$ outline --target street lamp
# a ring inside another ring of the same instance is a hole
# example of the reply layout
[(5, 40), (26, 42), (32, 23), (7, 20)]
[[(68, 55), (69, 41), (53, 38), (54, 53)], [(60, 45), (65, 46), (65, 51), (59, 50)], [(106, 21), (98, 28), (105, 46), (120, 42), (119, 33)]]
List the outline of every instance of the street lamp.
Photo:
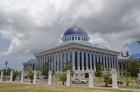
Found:
[(7, 73), (7, 70), (8, 66), (7, 68), (8, 62), (9, 61), (5, 61), (5, 74), (4, 81), (5, 81)]
[(127, 81), (127, 86), (129, 86), (128, 80), (128, 76), (129, 72), (127, 71), (128, 67), (128, 61), (126, 59), (128, 59), (130, 56), (129, 52), (127, 51), (126, 50), (125, 55), (122, 51), (121, 56), (125, 58), (125, 62), (126, 66), (125, 64), (125, 69), (124, 70), (126, 75)]

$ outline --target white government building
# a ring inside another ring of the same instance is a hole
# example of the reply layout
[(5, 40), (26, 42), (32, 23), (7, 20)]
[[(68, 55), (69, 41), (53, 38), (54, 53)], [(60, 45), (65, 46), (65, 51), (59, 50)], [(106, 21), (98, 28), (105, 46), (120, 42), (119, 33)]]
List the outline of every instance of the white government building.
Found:
[(69, 61), (72, 65), (72, 70), (75, 72), (91, 71), (91, 70), (96, 71), (96, 63), (101, 64), (104, 69), (105, 70), (118, 69), (118, 58), (119, 52), (114, 51), (103, 48), (100, 48), (96, 46), (89, 42), (89, 38), (90, 39), (86, 31), (83, 30), (83, 29), (76, 25), (74, 25), (66, 30), (62, 38), (63, 43), (60, 43), (60, 45), (54, 48), (53, 48), (43, 51), (35, 53), (34, 56), (36, 57), (37, 61), (37, 68), (38, 70), (42, 70), (43, 68), (43, 63), (45, 62), (49, 62), (49, 65), (51, 70), (56, 72), (60, 72), (63, 71), (64, 66), (65, 62)]

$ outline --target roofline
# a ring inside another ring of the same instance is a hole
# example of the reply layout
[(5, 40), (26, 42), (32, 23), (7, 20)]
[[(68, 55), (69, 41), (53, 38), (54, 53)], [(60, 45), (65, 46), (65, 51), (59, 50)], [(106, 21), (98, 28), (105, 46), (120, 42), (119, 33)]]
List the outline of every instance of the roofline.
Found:
[[(94, 49), (95, 51), (97, 50), (102, 50), (103, 52), (109, 51), (109, 52), (114, 53), (114, 54), (119, 55), (120, 54), (120, 52), (114, 51), (113, 50), (103, 49), (104, 48), (94, 47), (94, 46), (91, 46), (86, 44), (78, 43), (77, 42), (70, 42), (70, 43), (66, 43), (66, 44), (61, 45), (57, 47), (55, 47), (44, 51), (40, 51), (40, 52), (34, 53), (34, 56), (37, 56), (41, 54), (43, 55), (43, 54), (46, 54), (46, 52), (48, 52), (48, 51), (56, 50), (56, 49), (60, 49), (64, 47), (68, 48), (69, 46), (71, 46), (71, 48), (75, 48), (76, 46), (80, 46), (83, 45), (84, 48), (86, 46), (88, 48)], [(97, 49), (95, 50), (95, 49)]]

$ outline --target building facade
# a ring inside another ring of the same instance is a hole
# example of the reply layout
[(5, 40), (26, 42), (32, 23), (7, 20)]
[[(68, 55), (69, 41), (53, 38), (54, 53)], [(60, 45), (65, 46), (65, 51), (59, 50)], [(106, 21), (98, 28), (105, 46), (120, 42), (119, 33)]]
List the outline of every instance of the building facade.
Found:
[(101, 64), (104, 70), (110, 70), (115, 68), (116, 70), (118, 67), (118, 56), (119, 52), (114, 51), (102, 48), (97, 47), (93, 45), (93, 44), (89, 42), (89, 38), (90, 39), (86, 31), (85, 31), (81, 28), (79, 26), (75, 25), (67, 29), (64, 34), (62, 38), (63, 43), (60, 43), (60, 45), (54, 48), (51, 48), (45, 51), (38, 52), (34, 54), (37, 60), (37, 68), (38, 70), (42, 70), (43, 68), (43, 64), (44, 62), (48, 62), (49, 64), (49, 68), (54, 71), (57, 72), (63, 71), (65, 62), (70, 62), (72, 66), (72, 69), (74, 72), (79, 71), (86, 71), (91, 70), (96, 71), (96, 64)]
[(23, 63), (23, 70), (25, 71), (34, 70), (35, 66), (36, 66), (37, 62), (35, 59), (32, 59), (28, 60), (28, 61)]

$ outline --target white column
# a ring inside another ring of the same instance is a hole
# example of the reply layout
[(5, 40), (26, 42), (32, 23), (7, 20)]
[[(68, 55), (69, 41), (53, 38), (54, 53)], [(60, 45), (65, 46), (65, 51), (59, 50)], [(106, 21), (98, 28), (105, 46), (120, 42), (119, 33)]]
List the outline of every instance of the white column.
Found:
[(75, 53), (73, 49), (72, 54), (72, 67), (74, 71), (75, 69)]
[(52, 83), (52, 71), (49, 71), (48, 81), (48, 85), (51, 85)]
[(103, 54), (103, 63), (104, 71), (106, 71), (105, 62), (105, 56)]
[(117, 79), (117, 71), (113, 69), (112, 72), (112, 88), (118, 88)]
[(13, 75), (13, 71), (11, 71), (10, 74), (10, 82), (12, 82)]
[(25, 82), (24, 81), (24, 71), (22, 71), (21, 76), (21, 83)]
[(66, 82), (67, 80), (66, 85), (66, 86), (70, 86), (70, 78), (71, 80), (70, 75), (70, 70), (67, 70), (67, 77)]
[(94, 70), (92, 68), (92, 53), (90, 51), (90, 70)]
[[(112, 56), (109, 56), (110, 64), (110, 69), (112, 70), (113, 69), (113, 65)], [(111, 66), (112, 66), (112, 67), (111, 68)]]
[(112, 56), (110, 56), (110, 60), (112, 65), (111, 64), (112, 68), (112, 69), (116, 68), (114, 66), (114, 61), (112, 61)]
[(66, 51), (64, 51), (64, 66), (66, 62)]
[(70, 49), (68, 52), (68, 60), (70, 63)]
[(3, 81), (3, 71), (1, 71), (0, 83), (1, 82)]
[(57, 71), (59, 71), (59, 53), (57, 53)]
[(139, 73), (137, 78), (137, 82), (140, 83), (140, 73)]
[(108, 56), (106, 54), (106, 64), (107, 68), (106, 66), (107, 70), (109, 69), (108, 62)]
[(118, 69), (117, 68), (118, 66), (117, 63), (117, 59), (118, 58), (114, 57), (115, 61), (114, 59), (114, 68)]
[(60, 59), (61, 65), (60, 63), (61, 69), (59, 70), (63, 71), (63, 61), (62, 54), (63, 56), (62, 51), (60, 55)]
[(94, 87), (93, 82), (93, 80), (94, 76), (93, 78), (94, 74), (94, 71), (89, 71), (89, 87)]
[(56, 54), (54, 54), (54, 71), (56, 71)]
[(109, 68), (111, 71), (111, 64), (110, 55), (108, 56), (109, 58)]
[(118, 67), (118, 62), (117, 57), (113, 57), (115, 58), (114, 65), (117, 70)]
[(37, 71), (34, 70), (34, 75), (33, 84), (37, 84), (36, 83)]
[[(53, 53), (52, 55), (53, 60), (51, 62), (52, 70), (54, 70), (54, 58), (55, 60), (54, 55)], [(51, 57), (51, 56), (49, 56), (49, 60)]]
[(77, 51), (77, 67), (79, 71), (80, 69), (80, 51)]

